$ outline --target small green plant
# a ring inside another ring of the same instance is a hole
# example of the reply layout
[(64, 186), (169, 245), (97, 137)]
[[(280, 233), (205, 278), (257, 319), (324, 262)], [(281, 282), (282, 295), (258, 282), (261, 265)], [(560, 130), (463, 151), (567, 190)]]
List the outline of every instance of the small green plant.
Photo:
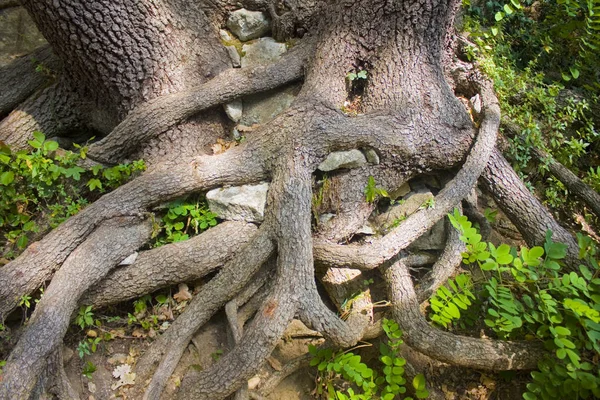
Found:
[(21, 296), (18, 304), (20, 307), (24, 307), (25, 309), (29, 309), (31, 306), (31, 302), (30, 302), (32, 298), (30, 295), (26, 294), (25, 294)]
[(367, 185), (364, 190), (365, 198), (368, 203), (372, 203), (376, 201), (380, 197), (389, 197), (389, 196), (386, 190), (377, 186), (375, 180), (373, 176), (369, 176)]
[(594, 354), (600, 353), (600, 282), (596, 248), (591, 239), (578, 234), (580, 257), (583, 261), (576, 270), (563, 272), (563, 261), (566, 256), (566, 245), (552, 241), (551, 231), (547, 233), (545, 245), (531, 248), (521, 247), (520, 251), (506, 244), (497, 246), (481, 241), (481, 236), (467, 219), (456, 210), (449, 217), (452, 224), (461, 234), (460, 238), (466, 245), (466, 252), (462, 254), (464, 264), (477, 264), (486, 277), (483, 285), (489, 306), (484, 319), (485, 324), (501, 339), (538, 338), (553, 355), (539, 362), (538, 371), (532, 373), (533, 382), (527, 385), (526, 399), (598, 398), (600, 394), (600, 377), (597, 373), (599, 360)]
[(489, 208), (486, 208), (484, 211), (484, 216), (486, 220), (490, 223), (495, 223), (497, 218), (498, 210), (494, 210)]
[(219, 349), (220, 350), (217, 350), (210, 355), (214, 362), (217, 362), (221, 358), (223, 354), (223, 350)]
[(5, 360), (1, 360), (0, 363), (0, 373), (1, 375), (3, 371), (3, 367), (6, 365), (6, 361)]
[(467, 310), (472, 303), (471, 301), (476, 299), (476, 296), (472, 293), (473, 285), (469, 274), (459, 274), (453, 279), (449, 279), (446, 285), (441, 286), (430, 299), (430, 304), (432, 312), (430, 315), (431, 320), (442, 327), (447, 328), (452, 322), (461, 318), (461, 314), (460, 310)]
[(91, 362), (90, 361), (86, 361), (86, 363), (85, 363), (82, 371), (82, 375), (86, 377), (91, 380), (92, 379), (92, 375), (97, 369), (95, 365)]
[(367, 79), (368, 74), (366, 70), (361, 70), (357, 72), (349, 72), (346, 76), (347, 80), (351, 82), (358, 79), (365, 80)]
[(88, 342), (84, 340), (78, 343), (77, 350), (79, 357), (82, 358), (86, 355), (90, 355), (91, 353), (90, 346)]
[(154, 246), (157, 247), (164, 244), (177, 242), (189, 239), (191, 234), (197, 234), (218, 224), (216, 219), (217, 215), (211, 212), (203, 199), (196, 200), (178, 200), (169, 204), (166, 214), (162, 218), (162, 232), (158, 235)]
[[(335, 352), (329, 348), (320, 348), (310, 345), (309, 350), (312, 357), (310, 365), (318, 369), (318, 377), (317, 394), (326, 395), (328, 400), (369, 400), (375, 398), (379, 398), (383, 400), (391, 400), (407, 392), (406, 383), (404, 376), (406, 360), (397, 355), (402, 342), (401, 338), (402, 334), (397, 323), (391, 320), (384, 319), (383, 326), (387, 341), (380, 344), (380, 356), (381, 368), (380, 372), (373, 369), (363, 362), (360, 356), (350, 351)], [(420, 374), (414, 378), (412, 383), (417, 398), (422, 399), (427, 398), (429, 394), (426, 388), (424, 375)], [(412, 397), (404, 397), (405, 400), (412, 400)]]
[(80, 326), (81, 329), (85, 329), (86, 327), (93, 326), (94, 324), (93, 314), (91, 305), (87, 306), (84, 305), (79, 308), (78, 314), (76, 318), (75, 323)]
[(75, 145), (77, 152), (61, 151), (57, 142), (46, 139), (43, 133), (37, 131), (33, 133), (33, 139), (28, 141), (29, 150), (14, 151), (0, 141), (0, 236), (4, 238), (5, 243), (0, 243), (5, 249), (4, 258), (13, 258), (28, 245), (31, 234), (55, 227), (69, 217), (75, 214), (98, 196), (96, 192), (102, 193), (108, 189), (113, 189), (135, 174), (145, 169), (144, 161), (136, 161), (131, 164), (124, 164), (109, 168), (98, 166), (86, 169), (79, 166), (78, 162), (87, 157), (87, 147)]
[(431, 209), (435, 208), (435, 199), (436, 198), (432, 197), (428, 199), (420, 206), (419, 210), (420, 209)]

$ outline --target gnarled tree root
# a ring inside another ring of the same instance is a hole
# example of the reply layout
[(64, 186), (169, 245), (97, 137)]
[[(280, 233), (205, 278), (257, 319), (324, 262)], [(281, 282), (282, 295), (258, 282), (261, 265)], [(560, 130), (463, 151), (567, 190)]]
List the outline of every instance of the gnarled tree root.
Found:
[(419, 310), (419, 305), (410, 274), (406, 266), (401, 262), (397, 262), (388, 267), (383, 267), (382, 271), (388, 284), (389, 292), (389, 298), (392, 303), (392, 316), (398, 323), (404, 334), (404, 340), (412, 348), (432, 358), (455, 365), (477, 369), (498, 370), (535, 369), (538, 362), (544, 354), (540, 343), (498, 341), (459, 336), (436, 329), (429, 324), (421, 314)]
[(117, 264), (149, 239), (152, 229), (150, 221), (132, 217), (111, 219), (103, 223), (68, 257), (60, 271), (57, 273), (38, 304), (25, 330), (10, 356), (4, 369), (4, 374), (0, 392), (0, 399), (28, 399), (47, 358), (59, 345), (68, 328), (71, 315), (77, 306), (78, 299), (89, 287), (97, 283)]

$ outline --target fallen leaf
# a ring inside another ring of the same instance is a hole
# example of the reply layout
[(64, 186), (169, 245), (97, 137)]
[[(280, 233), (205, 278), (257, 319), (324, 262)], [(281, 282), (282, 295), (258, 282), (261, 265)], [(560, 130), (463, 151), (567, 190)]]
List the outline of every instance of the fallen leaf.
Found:
[(275, 358), (271, 356), (267, 358), (268, 363), (270, 364), (273, 369), (277, 371), (281, 371), (282, 369), (282, 365), (280, 361)]
[(96, 331), (94, 330), (88, 330), (86, 333), (87, 336), (91, 338), (96, 338), (98, 335)]
[(111, 386), (111, 390), (115, 390), (123, 386), (130, 385), (135, 385), (135, 380), (136, 374), (131, 372), (131, 366), (127, 364), (123, 364), (115, 368), (112, 373), (113, 377), (119, 379), (119, 381)]
[(191, 300), (192, 296), (187, 285), (185, 283), (181, 283), (178, 287), (179, 288), (179, 292), (173, 295), (173, 299), (174, 299), (179, 303), (183, 301)]
[(135, 328), (132, 333), (132, 336), (138, 338), (144, 338), (147, 336), (145, 332), (141, 329), (139, 328)]

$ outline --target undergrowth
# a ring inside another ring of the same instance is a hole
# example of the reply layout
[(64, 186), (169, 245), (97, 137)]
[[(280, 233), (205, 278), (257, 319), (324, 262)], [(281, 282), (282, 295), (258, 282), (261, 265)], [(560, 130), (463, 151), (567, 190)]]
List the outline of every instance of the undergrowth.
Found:
[(88, 168), (81, 167), (78, 163), (86, 158), (87, 146), (74, 145), (77, 152), (60, 150), (57, 142), (48, 140), (42, 132), (34, 132), (32, 140), (28, 141), (29, 150), (13, 151), (9, 147), (0, 141), (0, 237), (0, 247), (4, 263), (18, 255), (28, 244), (31, 238), (42, 234), (48, 230), (54, 228), (69, 217), (75, 214), (102, 194), (121, 185), (133, 176), (145, 170), (145, 163), (141, 160), (108, 168), (98, 165)]
[[(546, 204), (569, 215), (575, 212), (583, 214), (590, 223), (595, 219), (584, 207), (573, 201), (564, 186), (547, 172), (547, 160), (537, 160), (532, 150), (536, 148), (542, 150), (566, 166), (592, 187), (600, 188), (600, 160), (597, 156), (600, 146), (597, 115), (599, 107), (600, 83), (600, 0), (570, 0), (550, 1), (512, 0), (508, 1), (463, 1), (465, 12), (462, 29), (470, 44), (464, 48), (465, 58), (477, 63), (480, 69), (493, 80), (502, 111), (504, 132), (511, 142), (506, 151), (515, 169), (533, 191), (535, 188)], [(506, 129), (509, 125), (515, 128), (512, 132)]]
[[(578, 234), (581, 263), (576, 270), (565, 271), (566, 245), (552, 241), (551, 231), (547, 233), (544, 246), (514, 248), (504, 243), (497, 247), (490, 243), (482, 241), (482, 237), (467, 219), (456, 210), (449, 218), (452, 224), (460, 233), (460, 238), (466, 245), (466, 250), (462, 255), (464, 264), (477, 266), (484, 277), (482, 287), (480, 303), (485, 305), (483, 319), (492, 336), (506, 340), (529, 340), (542, 342), (549, 355), (538, 363), (539, 370), (531, 373), (532, 380), (523, 396), (526, 400), (541, 399), (587, 399), (600, 397), (600, 276), (596, 245), (587, 237)], [(459, 323), (462, 317), (462, 310), (470, 309), (469, 298), (475, 299), (468, 274), (461, 274), (445, 287), (440, 288), (431, 300), (431, 320), (445, 327)]]

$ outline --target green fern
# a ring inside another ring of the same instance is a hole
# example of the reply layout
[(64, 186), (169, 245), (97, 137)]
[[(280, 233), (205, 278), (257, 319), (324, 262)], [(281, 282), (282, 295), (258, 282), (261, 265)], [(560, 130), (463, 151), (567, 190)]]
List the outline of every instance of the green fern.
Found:
[(452, 322), (461, 318), (461, 314), (460, 310), (467, 310), (472, 303), (471, 300), (475, 300), (476, 296), (472, 292), (473, 285), (469, 274), (460, 274), (454, 279), (449, 279), (447, 283), (449, 287), (442, 286), (437, 290), (435, 294), (430, 300), (431, 311), (430, 318), (433, 322), (447, 329)]

